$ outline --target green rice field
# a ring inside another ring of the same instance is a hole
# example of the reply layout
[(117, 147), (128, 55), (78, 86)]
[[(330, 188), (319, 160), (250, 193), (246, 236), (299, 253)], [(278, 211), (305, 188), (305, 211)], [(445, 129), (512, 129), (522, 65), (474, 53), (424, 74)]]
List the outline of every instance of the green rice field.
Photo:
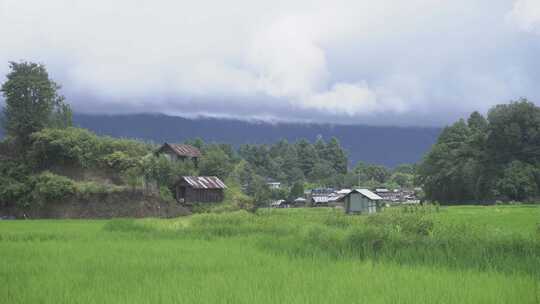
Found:
[(55, 220), (0, 221), (0, 303), (329, 303), (540, 303), (540, 205), (518, 205), (514, 206), (488, 206), (392, 208), (373, 216), (347, 216), (338, 210), (325, 208), (260, 210), (255, 215), (243, 211), (219, 214), (202, 214), (175, 219)]

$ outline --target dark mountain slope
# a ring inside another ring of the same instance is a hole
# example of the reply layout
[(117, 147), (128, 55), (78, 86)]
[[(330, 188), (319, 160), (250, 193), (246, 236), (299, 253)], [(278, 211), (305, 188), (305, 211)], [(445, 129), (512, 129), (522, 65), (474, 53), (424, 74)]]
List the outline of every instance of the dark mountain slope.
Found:
[(272, 143), (282, 139), (294, 141), (303, 137), (313, 142), (319, 134), (327, 140), (333, 136), (337, 137), (348, 151), (350, 160), (353, 164), (359, 161), (381, 164), (391, 167), (403, 163), (413, 163), (421, 159), (435, 141), (440, 131), (438, 128), (402, 127), (379, 127), (355, 125), (335, 125), (284, 123), (274, 124), (258, 122), (248, 122), (236, 120), (205, 118), (191, 119), (164, 115), (150, 114), (116, 115), (95, 115), (75, 114), (74, 119), (76, 125), (92, 130), (99, 134), (117, 137), (127, 137), (148, 140), (158, 143), (165, 142), (179, 142), (192, 138), (200, 137), (206, 141), (228, 143), (237, 146), (244, 143)]

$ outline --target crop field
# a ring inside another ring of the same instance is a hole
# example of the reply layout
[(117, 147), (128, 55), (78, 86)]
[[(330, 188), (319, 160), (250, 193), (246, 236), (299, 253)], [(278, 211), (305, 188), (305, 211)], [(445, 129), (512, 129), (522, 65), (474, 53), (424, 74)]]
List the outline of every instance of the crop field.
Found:
[(306, 209), (259, 210), (256, 214), (241, 212), (214, 214), (201, 214), (175, 219), (56, 220), (0, 221), (0, 303), (309, 303), (540, 303), (540, 205), (515, 205), (517, 206), (391, 208), (373, 216), (346, 216), (338, 210), (324, 208)]

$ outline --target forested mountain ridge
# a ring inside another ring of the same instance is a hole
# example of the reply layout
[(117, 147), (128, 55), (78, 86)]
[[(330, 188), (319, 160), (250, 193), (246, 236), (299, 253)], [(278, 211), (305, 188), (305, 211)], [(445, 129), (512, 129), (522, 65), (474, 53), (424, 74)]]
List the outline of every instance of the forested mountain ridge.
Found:
[(327, 140), (335, 136), (347, 152), (351, 166), (360, 161), (385, 165), (391, 167), (404, 163), (414, 163), (420, 160), (435, 142), (441, 130), (437, 128), (409, 127), (379, 127), (359, 125), (345, 125), (282, 123), (273, 124), (264, 122), (248, 122), (239, 120), (207, 118), (191, 119), (160, 114), (100, 115), (77, 114), (73, 117), (74, 125), (89, 129), (101, 135), (109, 135), (115, 137), (135, 138), (159, 143), (164, 142), (180, 142), (198, 137), (207, 142), (215, 142), (231, 144), (237, 146), (244, 144), (271, 144), (283, 139), (293, 142), (303, 138), (313, 142), (320, 136)]

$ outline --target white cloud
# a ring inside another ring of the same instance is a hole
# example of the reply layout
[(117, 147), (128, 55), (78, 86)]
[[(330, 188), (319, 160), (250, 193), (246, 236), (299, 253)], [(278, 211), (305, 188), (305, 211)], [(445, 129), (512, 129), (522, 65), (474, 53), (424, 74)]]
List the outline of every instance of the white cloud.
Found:
[(512, 11), (508, 15), (509, 19), (517, 25), (521, 30), (540, 33), (540, 1), (536, 0), (515, 0)]
[(302, 105), (309, 108), (313, 108), (326, 111), (331, 111), (344, 113), (352, 116), (364, 113), (370, 114), (385, 111), (378, 102), (376, 93), (369, 88), (365, 83), (355, 84), (343, 83), (339, 83), (333, 86), (331, 90), (316, 94), (313, 95), (304, 100)]
[[(413, 123), (428, 112), (453, 120), (456, 113), (476, 109), (484, 110), (491, 105), (521, 96), (540, 97), (535, 66), (531, 61), (537, 57), (527, 51), (531, 47), (503, 23), (507, 15), (526, 31), (538, 28), (538, 2), (529, 0), (463, 0), (447, 1), (441, 0), (381, 1), (361, 0), (312, 1), (304, 0), (219, 1), (201, 0), (196, 2), (165, 0), (150, 1), (60, 0), (38, 1), (0, 0), (0, 72), (5, 74), (8, 60), (26, 59), (46, 63), (54, 78), (63, 84), (66, 95), (72, 99), (77, 110), (101, 109), (127, 111), (142, 110), (192, 114), (187, 111), (233, 116), (237, 113), (253, 116), (321, 117), (330, 122), (365, 121), (382, 114), (401, 115)], [(91, 96), (100, 103), (86, 104), (83, 96)], [(225, 101), (229, 107), (220, 107)]]

